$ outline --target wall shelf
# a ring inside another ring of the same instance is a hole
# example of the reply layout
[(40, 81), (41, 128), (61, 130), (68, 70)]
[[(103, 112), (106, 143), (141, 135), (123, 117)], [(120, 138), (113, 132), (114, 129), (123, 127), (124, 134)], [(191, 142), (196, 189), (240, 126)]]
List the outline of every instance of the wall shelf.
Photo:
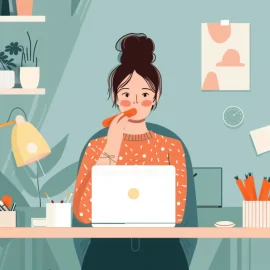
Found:
[(44, 22), (46, 21), (46, 17), (44, 16), (0, 16), (0, 22)]
[(45, 95), (46, 90), (44, 88), (32, 89), (14, 88), (10, 89), (0, 89), (0, 95)]

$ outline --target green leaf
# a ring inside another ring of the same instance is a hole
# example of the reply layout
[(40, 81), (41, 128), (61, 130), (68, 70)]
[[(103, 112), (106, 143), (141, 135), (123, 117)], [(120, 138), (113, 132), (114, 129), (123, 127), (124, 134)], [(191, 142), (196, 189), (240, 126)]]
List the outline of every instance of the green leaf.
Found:
[(19, 191), (13, 184), (4, 174), (0, 172), (0, 181), (1, 185), (0, 194), (0, 198), (5, 195), (7, 194), (9, 195), (13, 198), (13, 202), (16, 202), (17, 206), (18, 207), (29, 206), (29, 205), (25, 199)]
[(8, 60), (8, 63), (10, 63), (14, 61), (14, 59), (12, 58)]
[(46, 182), (42, 187), (40, 192), (41, 196), (41, 197), (45, 198), (46, 196), (43, 192), (47, 192), (51, 198), (52, 197), (55, 196), (63, 192), (69, 188), (76, 180), (78, 166), (78, 162), (75, 162), (62, 170), (55, 175)]
[[(13, 155), (12, 160), (15, 170), (15, 174), (17, 178), (18, 178), (26, 192), (30, 195), (34, 197), (38, 197), (38, 193), (36, 185), (34, 182), (35, 181), (36, 181), (36, 176), (33, 172), (29, 172), (29, 168), (27, 166), (21, 167), (17, 167), (14, 157)], [(31, 177), (35, 178), (35, 179), (31, 179)]]
[(10, 70), (11, 70), (13, 69), (9, 66), (6, 67)]
[(5, 54), (6, 53), (2, 52), (0, 53), (0, 57), (4, 56)]
[(8, 65), (14, 67), (18, 67), (13, 63), (9, 63)]
[[(67, 143), (68, 135), (67, 135), (63, 138), (62, 138), (60, 142), (51, 149), (51, 154), (45, 158), (41, 160), (40, 159), (40, 164), (45, 174), (46, 174), (51, 171), (61, 158), (65, 149), (66, 143)], [(38, 175), (42, 176), (43, 174), (43, 173), (39, 167), (39, 170)]]
[[(15, 170), (16, 175), (19, 180), (20, 180), (21, 184), (25, 190), (28, 194), (34, 197), (38, 197), (38, 193), (37, 188), (36, 179), (32, 179), (27, 173), (25, 167), (16, 167)], [(35, 184), (34, 182), (35, 180)]]
[[(27, 175), (33, 179), (36, 179), (36, 169), (34, 173), (33, 170), (28, 166), (24, 166), (25, 172), (26, 170)], [(34, 165), (37, 166), (36, 162)]]
[(8, 57), (9, 56), (5, 55), (1, 58), (4, 60), (8, 59)]

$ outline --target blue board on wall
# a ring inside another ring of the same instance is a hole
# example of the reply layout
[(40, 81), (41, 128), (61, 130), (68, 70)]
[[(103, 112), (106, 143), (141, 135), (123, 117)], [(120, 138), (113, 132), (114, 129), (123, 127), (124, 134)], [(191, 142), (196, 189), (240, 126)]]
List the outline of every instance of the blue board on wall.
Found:
[(196, 173), (196, 177), (194, 177), (195, 187), (196, 193), (197, 207), (205, 208), (210, 207), (222, 207), (222, 168), (220, 167), (195, 167), (193, 168), (194, 176)]

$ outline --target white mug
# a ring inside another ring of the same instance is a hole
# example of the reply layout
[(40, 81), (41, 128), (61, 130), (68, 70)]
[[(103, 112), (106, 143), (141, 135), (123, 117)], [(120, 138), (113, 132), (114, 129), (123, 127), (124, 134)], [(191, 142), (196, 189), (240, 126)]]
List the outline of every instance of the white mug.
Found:
[(47, 227), (71, 227), (71, 212), (72, 214), (71, 207), (71, 203), (47, 203), (46, 206), (46, 213)]

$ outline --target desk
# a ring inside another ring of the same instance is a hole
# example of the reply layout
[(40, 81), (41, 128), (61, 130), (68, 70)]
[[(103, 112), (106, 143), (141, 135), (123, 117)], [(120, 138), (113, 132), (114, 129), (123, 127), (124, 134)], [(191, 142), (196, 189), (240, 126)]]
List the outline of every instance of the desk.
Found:
[(0, 238), (77, 238), (209, 238), (231, 238), (229, 239), (236, 238), (270, 238), (270, 228), (217, 228), (213, 227), (185, 228), (112, 228), (78, 228), (74, 227), (72, 228), (0, 228)]
[[(46, 217), (46, 208), (18, 208), (17, 213), (17, 228), (0, 228), (0, 269), (33, 270), (38, 270), (51, 269), (55, 270), (70, 269), (78, 270), (80, 269), (72, 238), (76, 237), (83, 238), (108, 237), (107, 233), (115, 235), (111, 237), (131, 237), (129, 232), (132, 232), (134, 238), (138, 237), (143, 238), (141, 232), (147, 230), (147, 237), (166, 237), (171, 237), (184, 238), (195, 237), (199, 239), (191, 265), (190, 270), (196, 270), (201, 269), (206, 270), (259, 270), (265, 270), (269, 269), (268, 255), (268, 248), (270, 244), (270, 229), (251, 229), (241, 228), (242, 224), (242, 207), (208, 208), (210, 209), (198, 208), (198, 214), (199, 228), (112, 228), (31, 228), (31, 217)], [(214, 223), (221, 220), (229, 220), (234, 221), (237, 227), (224, 229), (214, 227)], [(19, 260), (14, 260), (14, 257), (19, 258)]]

